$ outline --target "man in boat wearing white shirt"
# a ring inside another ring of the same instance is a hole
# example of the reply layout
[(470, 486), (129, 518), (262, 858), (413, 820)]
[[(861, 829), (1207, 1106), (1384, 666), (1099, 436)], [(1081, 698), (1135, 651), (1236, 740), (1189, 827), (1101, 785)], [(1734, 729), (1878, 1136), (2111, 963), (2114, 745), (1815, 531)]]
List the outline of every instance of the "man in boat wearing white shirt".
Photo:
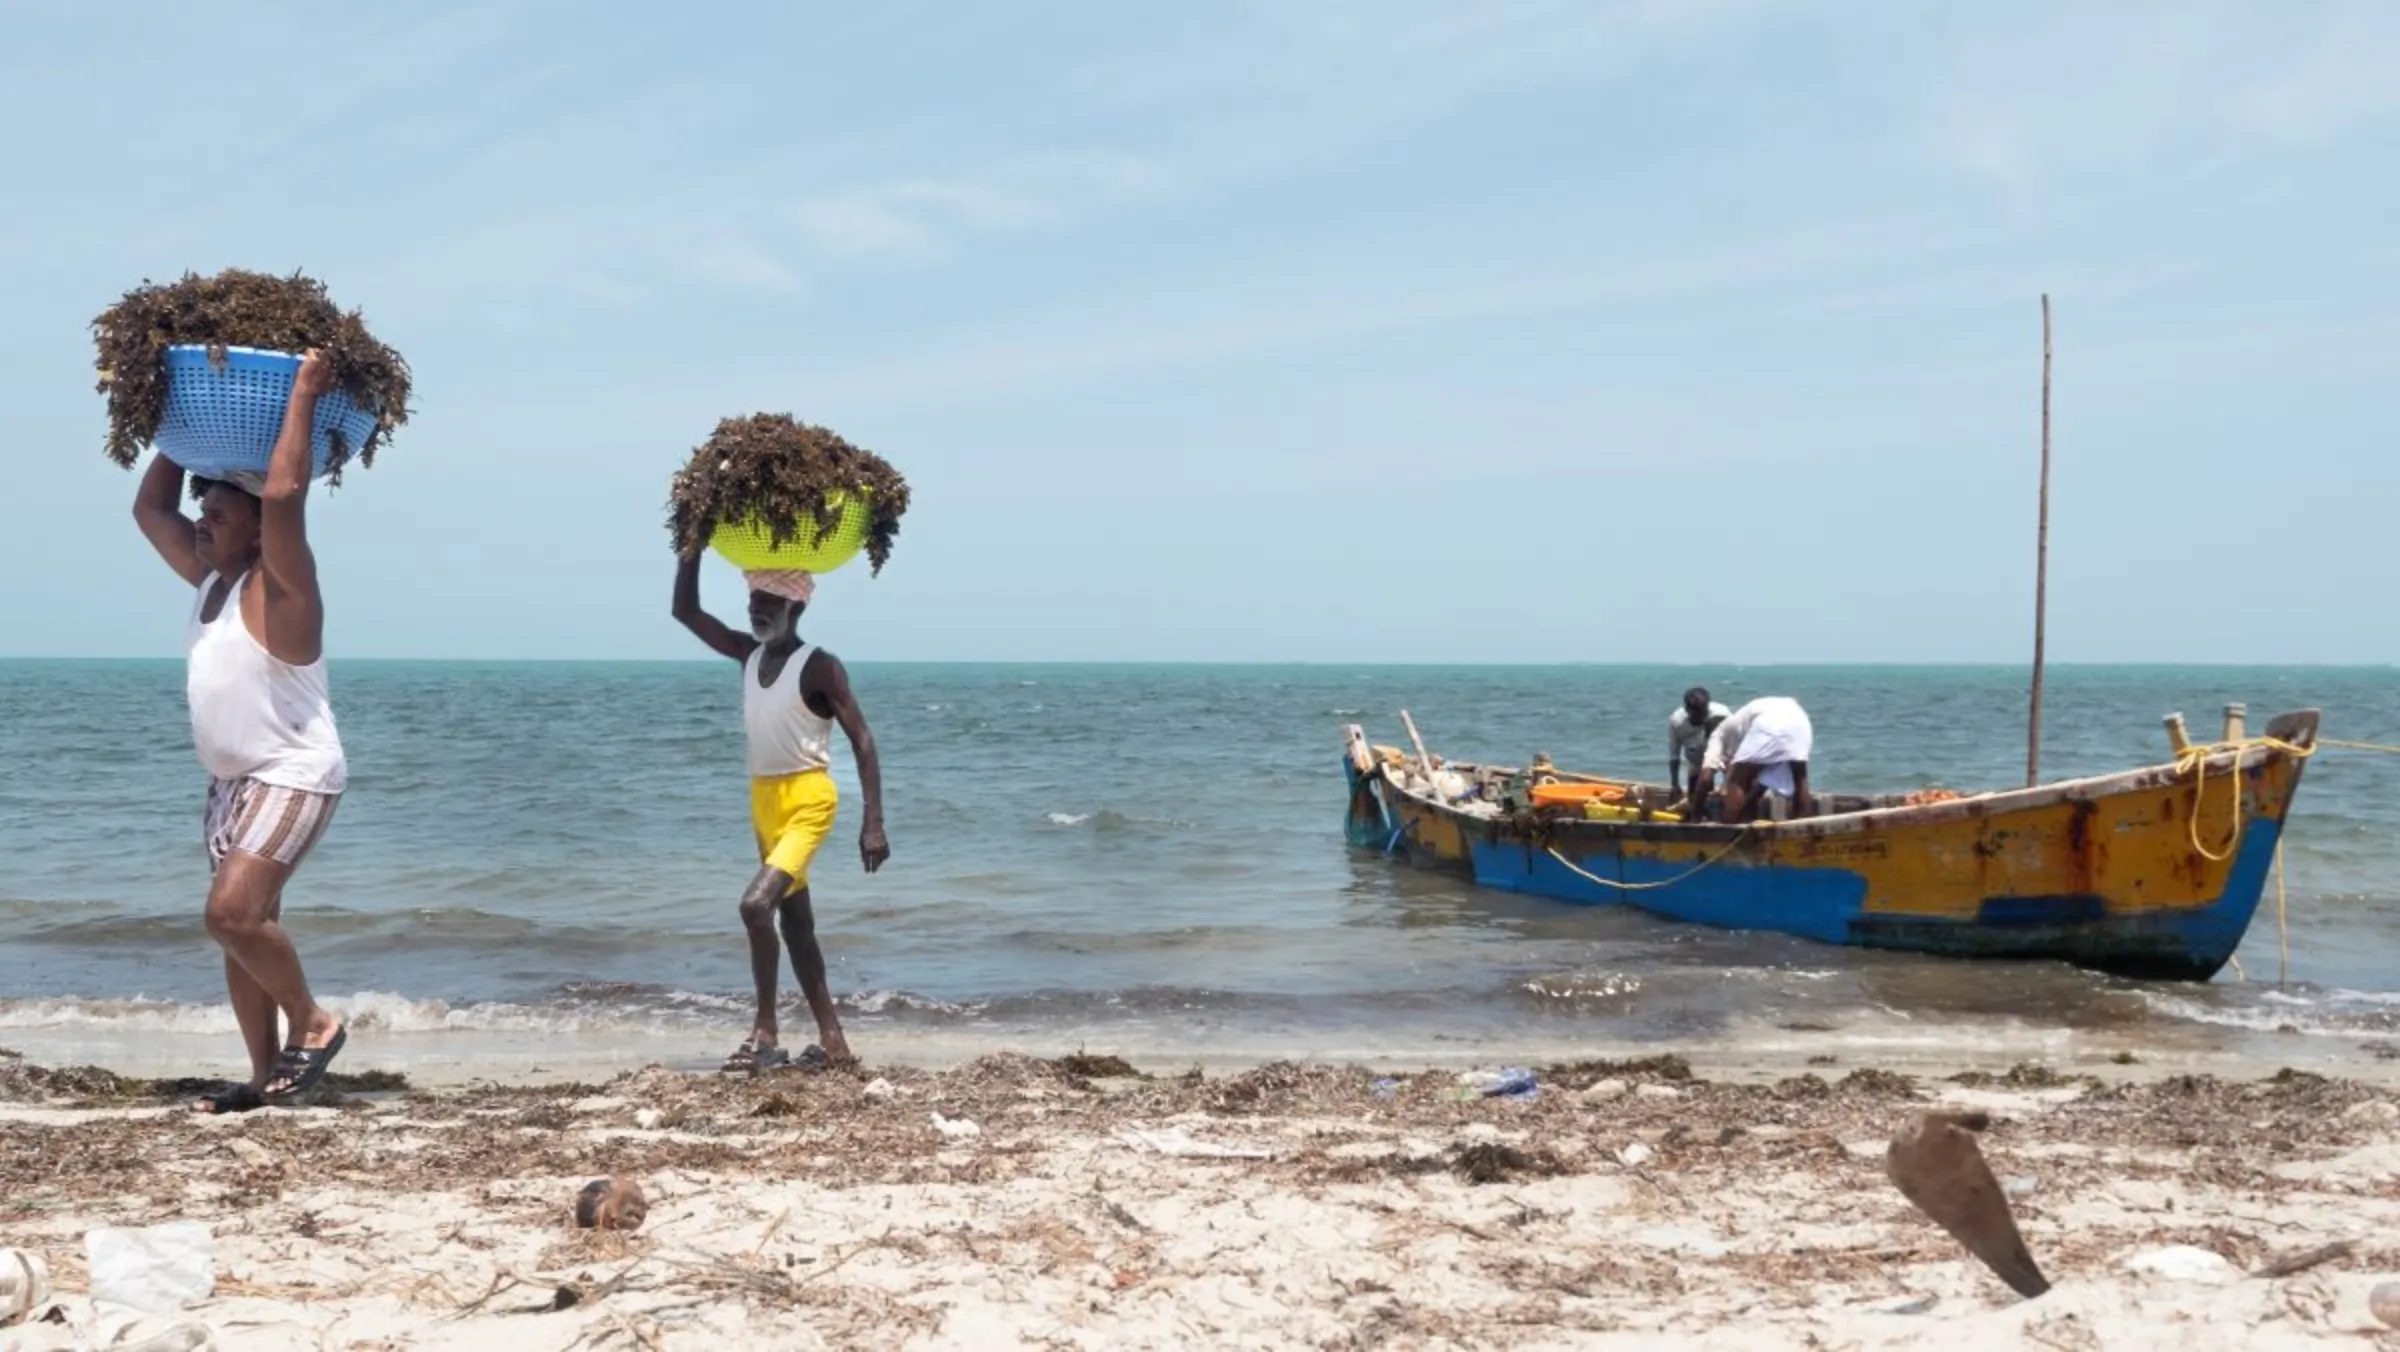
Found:
[(729, 1073), (754, 1073), (794, 1063), (780, 1043), (776, 1005), (781, 959), (776, 940), (778, 926), (818, 1028), (819, 1042), (798, 1059), (804, 1064), (851, 1061), (814, 927), (808, 865), (834, 825), (839, 797), (829, 772), (830, 728), (838, 722), (852, 745), (865, 802), (859, 849), (865, 870), (874, 874), (891, 855), (884, 829), (879, 759), (873, 735), (851, 689), (845, 666), (834, 654), (800, 640), (795, 627), (815, 588), (811, 574), (794, 570), (750, 573), (749, 632), (736, 631), (700, 608), (698, 555), (681, 559), (674, 588), (673, 615), (711, 649), (742, 664), (744, 721), (747, 736), (753, 827), (762, 864), (739, 904), (749, 943), (757, 1004), (753, 1030), (722, 1067)]
[(1695, 777), (1699, 774), (1710, 735), (1720, 721), (1730, 716), (1730, 711), (1723, 703), (1715, 702), (1706, 688), (1694, 687), (1684, 694), (1682, 703), (1670, 717), (1670, 791), (1681, 796), (1686, 774)]
[(1711, 734), (1700, 771), (1693, 777), (1687, 812), (1689, 820), (1702, 820), (1708, 795), (1719, 773), (1725, 776), (1721, 820), (1738, 824), (1755, 819), (1764, 807), (1766, 791), (1780, 793), (1790, 801), (1795, 818), (1814, 814), (1808, 783), (1808, 764), (1814, 733), (1807, 715), (1798, 702), (1787, 697), (1765, 697), (1749, 702), (1718, 724)]
[(302, 359), (265, 475), (237, 483), (200, 480), (198, 521), (182, 514), (184, 470), (161, 453), (152, 458), (133, 507), (138, 526), (168, 565), (198, 592), (187, 634), (187, 699), (198, 757), (211, 779), (203, 825), (213, 875), (204, 913), (205, 928), (222, 948), (229, 998), (251, 1062), (250, 1078), (198, 1099), (195, 1111), (242, 1112), (296, 1098), (318, 1084), (347, 1039), (343, 1022), (315, 1001), (290, 937), (279, 922), (283, 888), (329, 824), (346, 783), (346, 760), (330, 707), (323, 657), (323, 603), (305, 521), (315, 404), (332, 383), (331, 363), (313, 349)]

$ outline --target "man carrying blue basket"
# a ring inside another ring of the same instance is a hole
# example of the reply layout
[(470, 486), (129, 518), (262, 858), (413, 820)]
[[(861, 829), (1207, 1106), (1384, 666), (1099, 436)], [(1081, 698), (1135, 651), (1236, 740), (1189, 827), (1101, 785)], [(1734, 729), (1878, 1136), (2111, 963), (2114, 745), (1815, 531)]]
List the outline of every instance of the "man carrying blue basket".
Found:
[(198, 520), (182, 513), (185, 471), (162, 453), (152, 458), (133, 508), (140, 528), (172, 570), (198, 590), (187, 634), (187, 696), (196, 749), (210, 778), (204, 818), (212, 880), (205, 911), (206, 928), (222, 949), (229, 997), (252, 1064), (250, 1078), (197, 1101), (199, 1112), (239, 1112), (296, 1098), (316, 1087), (347, 1039), (343, 1022), (316, 1002), (280, 916), (283, 888), (327, 828), (346, 784), (346, 760), (330, 706), (323, 652), (323, 604), (305, 520), (317, 402), (333, 384), (332, 364), (313, 348), (302, 359), (264, 475), (195, 481)]

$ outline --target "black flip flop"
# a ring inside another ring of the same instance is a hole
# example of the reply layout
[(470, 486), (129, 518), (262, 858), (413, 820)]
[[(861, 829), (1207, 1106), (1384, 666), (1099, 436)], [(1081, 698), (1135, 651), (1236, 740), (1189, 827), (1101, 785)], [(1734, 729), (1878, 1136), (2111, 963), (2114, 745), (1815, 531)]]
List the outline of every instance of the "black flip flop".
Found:
[(332, 1061), (346, 1043), (346, 1024), (338, 1027), (334, 1035), (323, 1046), (315, 1048), (288, 1046), (282, 1050), (270, 1072), (268, 1083), (288, 1082), (286, 1089), (262, 1091), (261, 1098), (268, 1103), (278, 1103), (297, 1098), (315, 1088), (323, 1079)]
[(246, 1082), (230, 1084), (195, 1101), (191, 1111), (206, 1115), (226, 1115), (244, 1113), (265, 1107), (264, 1099), (258, 1090)]
[(745, 1040), (720, 1068), (722, 1074), (755, 1074), (788, 1066), (792, 1062), (789, 1053), (778, 1044), (761, 1045), (754, 1038)]

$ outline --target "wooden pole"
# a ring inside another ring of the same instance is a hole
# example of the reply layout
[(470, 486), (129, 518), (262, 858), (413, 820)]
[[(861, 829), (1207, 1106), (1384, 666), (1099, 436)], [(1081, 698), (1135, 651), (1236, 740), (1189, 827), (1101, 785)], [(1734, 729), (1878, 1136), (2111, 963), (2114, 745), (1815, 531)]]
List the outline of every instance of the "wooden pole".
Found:
[(1418, 755), (1421, 768), (1429, 780), (1435, 772), (1432, 760), (1408, 710), (1402, 710), (1400, 716), (1406, 731)]
[(2042, 341), (2041, 452), (2035, 628), (2030, 704), (2027, 785), (2032, 786), (2039, 782), (2046, 629), (2046, 583), (2051, 461), (2051, 398), (2052, 328), (2049, 298), (2046, 293), (2041, 297)]

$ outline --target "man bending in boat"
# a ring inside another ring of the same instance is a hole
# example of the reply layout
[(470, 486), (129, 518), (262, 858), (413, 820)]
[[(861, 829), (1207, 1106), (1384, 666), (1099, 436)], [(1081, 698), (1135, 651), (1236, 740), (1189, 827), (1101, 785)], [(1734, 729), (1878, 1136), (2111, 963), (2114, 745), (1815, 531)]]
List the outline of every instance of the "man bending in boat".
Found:
[(143, 533), (173, 571), (197, 590), (187, 634), (187, 699), (198, 757), (210, 778), (203, 824), (212, 877), (204, 914), (205, 928), (222, 948), (229, 999), (250, 1058), (250, 1078), (198, 1100), (195, 1110), (230, 1114), (292, 1099), (317, 1086), (347, 1039), (343, 1022), (315, 1001), (290, 936), (279, 923), (283, 888), (327, 828), (346, 784), (346, 759), (331, 710), (323, 653), (324, 608), (305, 520), (316, 403), (333, 381), (330, 363), (313, 349), (301, 361), (264, 479), (200, 482), (198, 521), (181, 511), (185, 471), (162, 454), (154, 456), (138, 492), (134, 514)]
[(825, 963), (814, 926), (808, 866), (835, 823), (839, 795), (828, 771), (831, 727), (838, 722), (852, 745), (865, 802), (859, 850), (866, 872), (875, 873), (891, 855), (884, 831), (879, 761), (872, 732), (852, 692), (845, 666), (832, 653), (801, 641), (795, 627), (815, 589), (812, 575), (796, 570), (749, 573), (748, 633), (737, 632), (700, 608), (698, 553), (681, 558), (673, 595), (673, 616), (713, 650), (741, 664), (753, 828), (762, 865), (739, 903), (748, 938), (757, 1002), (752, 1033), (723, 1064), (725, 1072), (758, 1072), (793, 1063), (781, 1045), (776, 1007), (781, 959), (776, 939), (778, 927), (818, 1029), (819, 1045), (802, 1052), (802, 1064), (852, 1061), (829, 987)]
[(1681, 704), (1670, 717), (1670, 792), (1681, 796), (1686, 775), (1695, 778), (1699, 775), (1709, 737), (1719, 723), (1731, 714), (1726, 706), (1713, 700), (1708, 689), (1694, 687), (1685, 693)]
[(1767, 790), (1782, 794), (1791, 802), (1794, 817), (1813, 815), (1807, 773), (1814, 733), (1807, 715), (1796, 701), (1786, 697), (1763, 697), (1747, 703), (1716, 726), (1710, 737), (1700, 770), (1693, 776), (1687, 818), (1702, 820), (1709, 792), (1720, 773), (1725, 777), (1720, 819), (1731, 824), (1751, 821), (1762, 813)]

